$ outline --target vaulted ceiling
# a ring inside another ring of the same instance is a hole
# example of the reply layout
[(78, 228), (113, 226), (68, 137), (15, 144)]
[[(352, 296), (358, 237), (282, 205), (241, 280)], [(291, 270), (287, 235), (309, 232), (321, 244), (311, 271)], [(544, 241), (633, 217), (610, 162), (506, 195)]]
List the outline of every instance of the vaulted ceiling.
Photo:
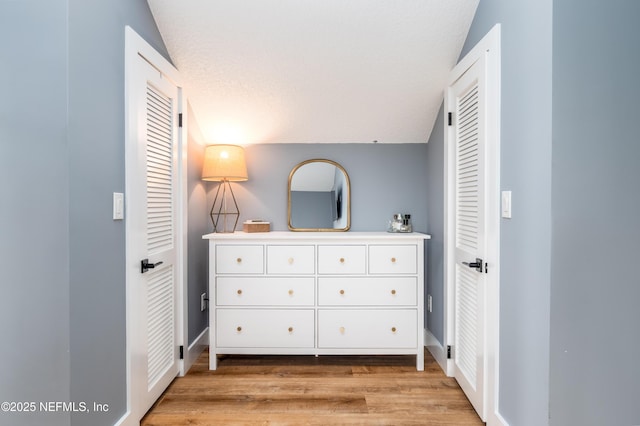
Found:
[(273, 143), (418, 143), (427, 141), (440, 106), (448, 73), (456, 63), (468, 31), (479, 0), (147, 0), (172, 60), (180, 72), (194, 115), (208, 143), (235, 143), (240, 144)]

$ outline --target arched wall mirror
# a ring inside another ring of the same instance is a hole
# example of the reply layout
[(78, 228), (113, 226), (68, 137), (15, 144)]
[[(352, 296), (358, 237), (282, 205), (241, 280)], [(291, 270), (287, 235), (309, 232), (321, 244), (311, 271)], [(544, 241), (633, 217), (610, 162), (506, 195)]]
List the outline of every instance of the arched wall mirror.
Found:
[(350, 227), (350, 183), (348, 175), (343, 167), (334, 161), (323, 159), (311, 159), (303, 162), (294, 167), (289, 176), (288, 183), (288, 228), (293, 231), (347, 231)]

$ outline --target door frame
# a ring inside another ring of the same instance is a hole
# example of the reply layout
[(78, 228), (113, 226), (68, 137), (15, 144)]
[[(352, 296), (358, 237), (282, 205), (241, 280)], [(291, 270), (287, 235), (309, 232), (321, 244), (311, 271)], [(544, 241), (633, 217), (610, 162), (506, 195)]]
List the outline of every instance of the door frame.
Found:
[[(186, 99), (178, 70), (129, 26), (125, 26), (125, 32), (125, 146), (125, 218), (126, 248), (125, 252), (126, 320), (126, 385), (127, 411), (115, 425), (139, 425), (139, 421), (136, 417), (140, 410), (132, 406), (131, 348), (133, 311), (137, 308), (131, 304), (131, 282), (133, 273), (140, 273), (137, 268), (130, 267), (127, 254), (130, 250), (131, 238), (131, 231), (128, 226), (126, 197), (131, 191), (127, 177), (135, 164), (127, 160), (128, 154), (136, 138), (137, 130), (134, 126), (136, 112), (130, 107), (135, 91), (129, 88), (136, 83), (135, 61), (145, 60), (175, 84), (178, 89), (178, 112), (186, 116)], [(177, 308), (175, 322), (177, 326), (177, 342), (186, 352), (188, 340), (187, 255), (187, 200), (187, 136), (186, 119), (182, 119), (182, 127), (178, 127), (177, 143), (178, 147), (178, 169), (176, 186), (178, 202), (177, 211), (177, 259), (176, 263), (177, 273)], [(186, 367), (183, 359), (178, 359), (179, 375), (184, 375)]]
[[(498, 412), (499, 392), (499, 339), (500, 277), (500, 134), (501, 30), (500, 24), (496, 24), (485, 36), (451, 71), (445, 93), (445, 117), (449, 111), (448, 89), (483, 55), (486, 60), (486, 86), (487, 90), (486, 119), (486, 233), (487, 237), (486, 260), (490, 272), (486, 274), (484, 352), (484, 404), (486, 421), (488, 425), (506, 424)], [(455, 303), (455, 264), (454, 260), (455, 242), (455, 222), (451, 216), (455, 210), (455, 187), (454, 183), (455, 138), (454, 129), (445, 118), (444, 179), (444, 300), (444, 349), (454, 345)], [(454, 361), (451, 357), (446, 364), (446, 374), (452, 378), (454, 372)]]

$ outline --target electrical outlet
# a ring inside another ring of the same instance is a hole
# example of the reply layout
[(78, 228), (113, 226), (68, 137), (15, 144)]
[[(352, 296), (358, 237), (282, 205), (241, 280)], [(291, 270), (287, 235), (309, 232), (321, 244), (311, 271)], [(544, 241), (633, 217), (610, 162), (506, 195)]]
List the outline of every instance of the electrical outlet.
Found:
[(202, 293), (201, 296), (201, 311), (205, 311), (207, 307), (206, 293)]
[(427, 297), (427, 308), (429, 313), (433, 312), (432, 311), (432, 296), (429, 294)]

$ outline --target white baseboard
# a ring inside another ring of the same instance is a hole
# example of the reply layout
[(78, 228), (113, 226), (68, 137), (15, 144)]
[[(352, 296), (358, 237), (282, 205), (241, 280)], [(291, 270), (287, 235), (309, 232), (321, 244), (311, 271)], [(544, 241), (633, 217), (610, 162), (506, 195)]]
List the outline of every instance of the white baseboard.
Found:
[(501, 415), (500, 413), (496, 411), (495, 414), (496, 421), (499, 423), (496, 423), (500, 426), (509, 426), (509, 425), (506, 421)]
[(114, 425), (115, 426), (133, 426), (137, 424), (139, 426), (139, 422), (136, 423), (136, 422), (132, 420), (131, 412), (132, 411), (128, 410), (127, 411)]
[(208, 347), (209, 343), (209, 332), (207, 326), (202, 332), (194, 341), (193, 343), (189, 345), (185, 354), (184, 355), (184, 367), (182, 376), (186, 374), (198, 358), (203, 351)]
[(425, 330), (425, 345), (429, 351), (441, 368), (446, 375), (447, 373), (447, 357), (446, 352), (443, 347), (437, 339), (429, 330)]
[(506, 421), (500, 414), (497, 410), (496, 411), (492, 413), (488, 413), (486, 421), (486, 425), (489, 426), (509, 426), (509, 425)]

